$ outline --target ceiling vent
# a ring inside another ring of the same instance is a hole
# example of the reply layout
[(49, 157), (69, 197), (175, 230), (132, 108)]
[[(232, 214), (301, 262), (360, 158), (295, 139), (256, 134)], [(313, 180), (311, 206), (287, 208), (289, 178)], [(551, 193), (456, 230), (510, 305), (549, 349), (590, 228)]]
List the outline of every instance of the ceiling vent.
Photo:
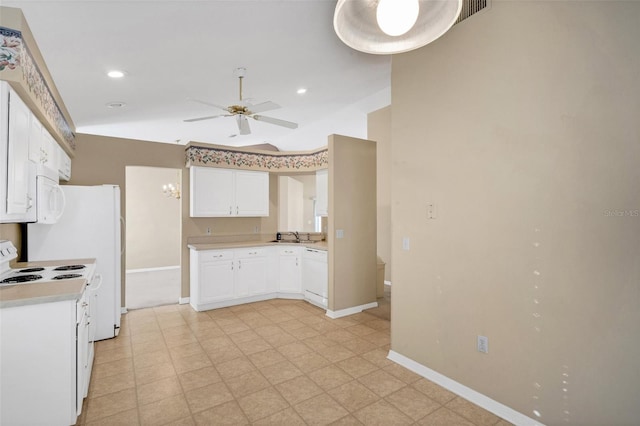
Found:
[(488, 8), (490, 0), (463, 0), (462, 10), (459, 16), (454, 25), (487, 8)]

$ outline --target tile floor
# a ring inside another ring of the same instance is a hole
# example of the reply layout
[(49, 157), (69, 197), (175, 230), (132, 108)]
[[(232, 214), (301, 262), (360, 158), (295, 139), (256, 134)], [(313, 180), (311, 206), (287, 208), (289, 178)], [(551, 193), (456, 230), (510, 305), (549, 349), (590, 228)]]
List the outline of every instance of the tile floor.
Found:
[(173, 305), (131, 311), (123, 317), (121, 333), (117, 338), (98, 342), (90, 389), (78, 424), (125, 425), (217, 425), (221, 424), (310, 425), (330, 424), (341, 425), (509, 425), (505, 421), (386, 359), (389, 348), (389, 321), (364, 313), (334, 320), (324, 316), (324, 311), (303, 301), (276, 299), (268, 301), (197, 313), (188, 305)]

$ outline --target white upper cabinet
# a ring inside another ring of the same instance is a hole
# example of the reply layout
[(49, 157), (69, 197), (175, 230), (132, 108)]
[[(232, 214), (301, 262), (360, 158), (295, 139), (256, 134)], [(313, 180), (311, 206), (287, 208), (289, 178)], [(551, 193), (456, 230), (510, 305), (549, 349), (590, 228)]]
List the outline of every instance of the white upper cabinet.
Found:
[(35, 221), (35, 164), (29, 161), (29, 145), (31, 112), (20, 98), (4, 81), (0, 88), (1, 95), (0, 100), (0, 161), (6, 173), (2, 173), (0, 181), (0, 222), (11, 222), (15, 223)]
[(205, 167), (190, 167), (190, 217), (256, 217), (269, 215), (269, 174), (264, 172), (224, 169)]
[(69, 181), (71, 177), (71, 159), (67, 153), (57, 144), (57, 167), (58, 173), (60, 180)]
[(269, 176), (267, 172), (244, 171), (243, 170), (234, 171), (235, 177), (235, 191), (236, 213), (239, 216), (269, 216)]
[(316, 216), (328, 216), (328, 170), (326, 169), (316, 171)]

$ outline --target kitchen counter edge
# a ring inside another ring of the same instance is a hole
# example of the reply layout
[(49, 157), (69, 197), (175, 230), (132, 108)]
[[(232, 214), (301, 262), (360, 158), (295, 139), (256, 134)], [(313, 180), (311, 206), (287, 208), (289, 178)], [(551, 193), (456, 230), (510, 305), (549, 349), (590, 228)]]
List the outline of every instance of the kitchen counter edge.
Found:
[(328, 247), (327, 241), (323, 241), (308, 243), (267, 242), (263, 241), (247, 241), (243, 242), (231, 242), (209, 243), (191, 243), (187, 245), (189, 249), (198, 251), (209, 250), (215, 250), (239, 248), (267, 246), (281, 246), (285, 245), (290, 246), (297, 246), (327, 251)]

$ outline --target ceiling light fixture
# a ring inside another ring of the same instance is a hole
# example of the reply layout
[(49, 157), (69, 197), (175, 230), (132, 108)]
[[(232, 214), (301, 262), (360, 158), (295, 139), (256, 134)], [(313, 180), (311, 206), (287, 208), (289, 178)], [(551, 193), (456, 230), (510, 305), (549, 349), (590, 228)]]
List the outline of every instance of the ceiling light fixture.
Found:
[(456, 21), (462, 9), (463, 0), (338, 0), (334, 15), (334, 29), (339, 38), (347, 45), (356, 50), (372, 54), (390, 54), (401, 53), (416, 49), (434, 41), (448, 31)]
[(300, 88), (296, 91), (298, 92), (296, 93), (301, 95), (306, 93), (307, 91), (307, 89), (305, 88)]
[(419, 13), (419, 0), (379, 0), (376, 12), (376, 17), (378, 25), (383, 32), (391, 36), (399, 36), (404, 34), (410, 30), (415, 24)]
[(117, 70), (112, 70), (107, 73), (108, 77), (116, 79), (121, 78), (125, 76), (125, 72)]

